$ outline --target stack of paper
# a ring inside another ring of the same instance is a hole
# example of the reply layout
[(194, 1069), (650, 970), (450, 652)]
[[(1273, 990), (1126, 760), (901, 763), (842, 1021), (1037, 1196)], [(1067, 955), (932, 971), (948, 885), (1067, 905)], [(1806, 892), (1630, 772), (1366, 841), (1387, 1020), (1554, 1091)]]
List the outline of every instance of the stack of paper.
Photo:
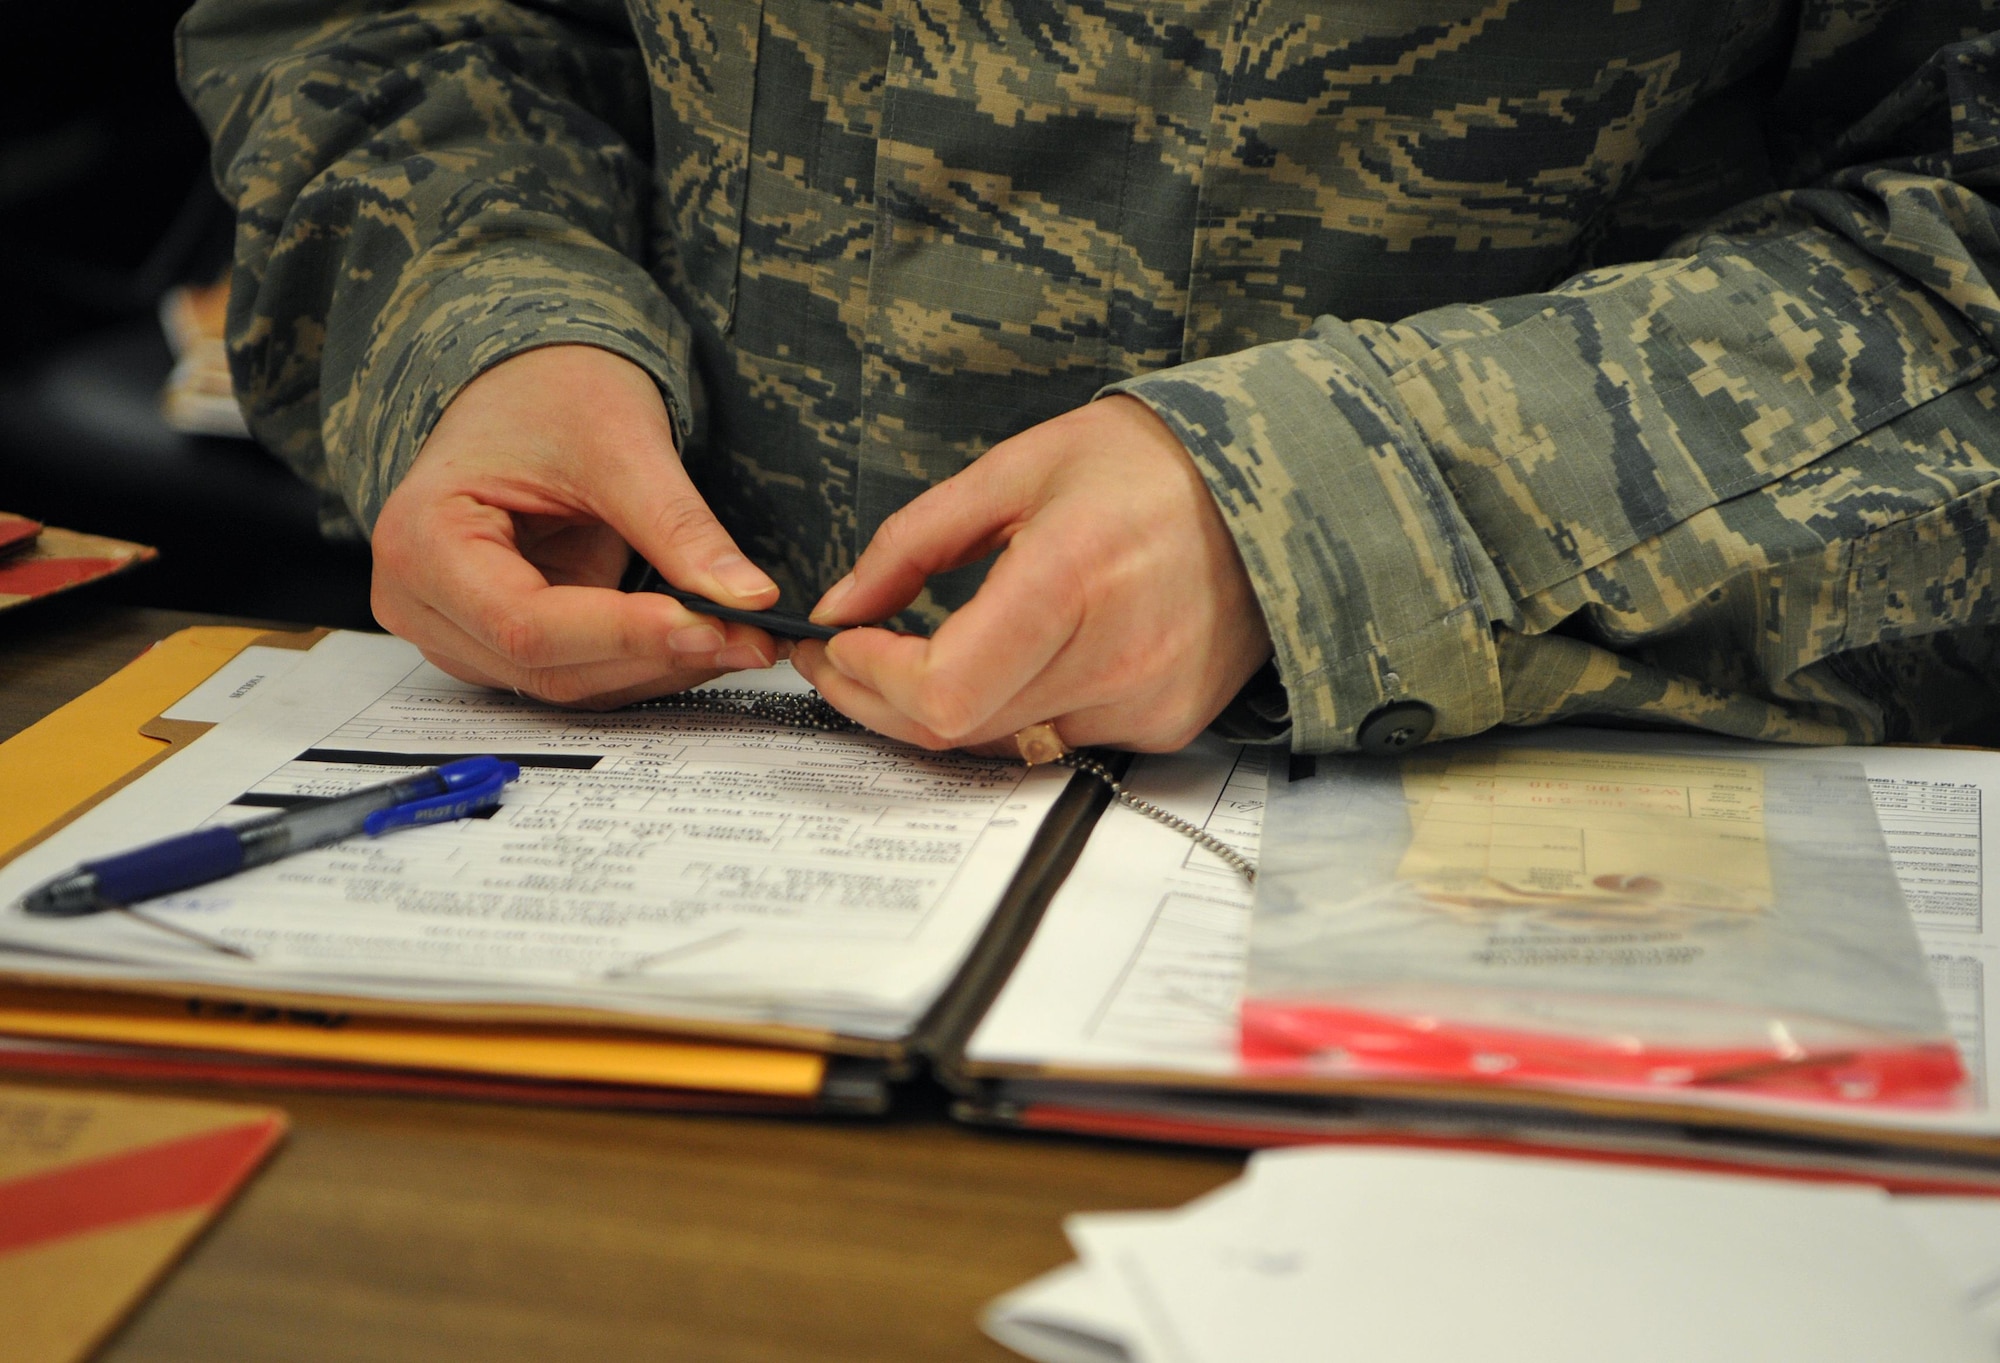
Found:
[(1322, 1363), (1416, 1363), (1452, 1359), (1531, 1363), (1682, 1363), (1689, 1358), (1754, 1359), (1762, 1363), (1878, 1363), (1889, 1358), (1951, 1363), (1993, 1357), (2000, 1321), (1981, 1314), (2000, 1276), (2000, 1200), (1893, 1198), (1873, 1187), (1645, 1170), (1543, 1159), (1319, 1148), (1258, 1155), (1245, 1178), (1177, 1211), (1076, 1215), (1065, 1227), (1080, 1259), (994, 1302), (983, 1325), (1000, 1342), (1044, 1363)]
[[(403, 1002), (540, 1005), (690, 1022), (784, 1027), (886, 1041), (905, 1036), (955, 977), (1070, 773), (892, 747), (866, 736), (783, 729), (682, 712), (575, 714), (458, 682), (426, 664), (410, 644), (377, 635), (333, 634), (227, 711), (214, 730), (0, 870), (0, 968), (19, 978), (194, 982)], [(148, 903), (147, 916), (224, 943), (239, 954), (218, 954), (123, 915), (39, 921), (10, 906), (32, 885), (70, 865), (211, 820), (240, 820), (475, 753), (500, 753), (523, 768), (494, 817), (345, 842)], [(787, 667), (753, 680), (762, 686), (804, 685)]]
[[(868, 736), (792, 729), (731, 716), (668, 711), (579, 714), (453, 681), (399, 639), (341, 633), (196, 652), (165, 710), (124, 703), (153, 656), (0, 748), (0, 767), (26, 787), (75, 786), (27, 817), (0, 808), (0, 1066), (21, 1070), (188, 1075), (256, 1082), (391, 1085), (538, 1101), (817, 1106), (878, 1111), (930, 1013), (969, 970), (1068, 781), (1069, 772), (897, 747)], [(502, 754), (522, 768), (491, 817), (347, 841), (116, 913), (61, 920), (27, 917), (17, 896), (63, 867), (206, 822), (239, 821), (474, 753)], [(805, 686), (784, 667), (727, 681), (746, 690)]]

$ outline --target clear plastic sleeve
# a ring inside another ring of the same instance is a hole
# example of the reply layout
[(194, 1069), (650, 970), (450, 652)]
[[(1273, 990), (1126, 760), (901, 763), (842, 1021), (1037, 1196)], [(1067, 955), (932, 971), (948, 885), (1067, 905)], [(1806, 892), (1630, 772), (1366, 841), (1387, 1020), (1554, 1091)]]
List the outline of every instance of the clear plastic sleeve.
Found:
[(1368, 1070), (1480, 1080), (1719, 1088), (1850, 1102), (1938, 1105), (1952, 1102), (1965, 1080), (1858, 763), (1788, 759), (1783, 749), (1573, 730), (1445, 745), (1393, 764), (1357, 758), (1273, 765), (1242, 1017), (1243, 1057), (1255, 1067)]

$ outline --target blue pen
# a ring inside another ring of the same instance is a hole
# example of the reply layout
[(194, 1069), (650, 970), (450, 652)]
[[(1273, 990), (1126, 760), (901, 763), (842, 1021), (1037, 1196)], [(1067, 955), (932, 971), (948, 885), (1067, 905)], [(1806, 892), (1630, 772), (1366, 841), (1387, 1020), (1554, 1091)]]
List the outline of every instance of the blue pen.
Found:
[(375, 836), (399, 827), (455, 820), (499, 803), (503, 787), (519, 776), (518, 764), (487, 755), (422, 769), (403, 778), (265, 816), (164, 839), (118, 855), (80, 865), (27, 893), (20, 903), (27, 914), (46, 917), (79, 916), (120, 907), (205, 883), (363, 832)]

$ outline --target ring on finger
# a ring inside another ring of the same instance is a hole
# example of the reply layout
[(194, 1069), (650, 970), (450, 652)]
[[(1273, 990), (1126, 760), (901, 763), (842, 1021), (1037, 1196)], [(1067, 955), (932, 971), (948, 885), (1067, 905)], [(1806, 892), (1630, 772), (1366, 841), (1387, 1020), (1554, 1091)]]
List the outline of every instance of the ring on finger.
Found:
[(1017, 731), (1012, 737), (1022, 760), (1030, 766), (1039, 765), (1056, 761), (1070, 752), (1070, 746), (1062, 739), (1052, 720), (1029, 725)]

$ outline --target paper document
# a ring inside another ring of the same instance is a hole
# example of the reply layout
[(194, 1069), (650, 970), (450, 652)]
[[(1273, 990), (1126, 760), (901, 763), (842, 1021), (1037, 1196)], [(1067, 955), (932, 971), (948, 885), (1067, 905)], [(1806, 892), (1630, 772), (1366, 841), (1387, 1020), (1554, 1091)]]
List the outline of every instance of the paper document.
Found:
[[(1763, 772), (1746, 762), (1525, 749), (1463, 752), (1405, 760), (1402, 780), (1412, 835), (1394, 876), (1446, 904), (1459, 899), (1597, 907), (1604, 913), (1632, 898), (1651, 907), (1663, 902), (1698, 910), (1755, 913), (1770, 907), (1771, 871), (1765, 836)], [(1625, 894), (1636, 883), (1644, 895)]]
[[(1463, 1358), (1526, 1363), (1675, 1363), (1688, 1358), (1758, 1359), (1759, 1363), (1875, 1363), (1888, 1358), (1963, 1363), (1986, 1356), (1969, 1293), (1938, 1255), (1949, 1244), (1922, 1232), (1934, 1211), (1910, 1215), (1877, 1188), (1609, 1167), (1548, 1159), (1321, 1147), (1256, 1155), (1243, 1179), (1177, 1211), (1078, 1215), (1065, 1224), (1080, 1261), (998, 1300), (984, 1321), (993, 1337), (1044, 1363), (1120, 1358), (1135, 1363), (1313, 1363), (1332, 1358), (1404, 1363)], [(1989, 1202), (1988, 1231), (2000, 1212)]]
[(1122, 1280), (1073, 1263), (1059, 1267), (994, 1301), (981, 1315), (981, 1328), (999, 1343), (1041, 1363), (1132, 1363), (1136, 1356), (1133, 1341), (1142, 1328), (1141, 1319), (1122, 1290)]
[[(1225, 1075), (1237, 1071), (1236, 1040), (1252, 889), (1239, 875), (1179, 833), (1115, 804), (1099, 820), (1080, 858), (1055, 896), (1023, 957), (966, 1046), (969, 1061), (1078, 1068)], [(1264, 805), (1267, 748), (1235, 747), (1206, 736), (1179, 753), (1138, 757), (1123, 783), (1136, 795), (1209, 831), (1254, 861)]]
[[(387, 637), (337, 633), (233, 701), (217, 727), (0, 872), (0, 968), (10, 973), (150, 977), (398, 999), (566, 1004), (657, 1015), (813, 1027), (878, 1039), (903, 1036), (956, 974), (1070, 773), (953, 754), (933, 755), (873, 738), (671, 711), (569, 712), (458, 682), (424, 663), (411, 645)], [(523, 773), (492, 817), (348, 841), (146, 904), (146, 912), (251, 953), (248, 963), (206, 950), (114, 913), (76, 920), (30, 920), (15, 905), (25, 889), (72, 864), (211, 821), (243, 818), (478, 752), (518, 761)], [(788, 668), (753, 685), (799, 685)]]

